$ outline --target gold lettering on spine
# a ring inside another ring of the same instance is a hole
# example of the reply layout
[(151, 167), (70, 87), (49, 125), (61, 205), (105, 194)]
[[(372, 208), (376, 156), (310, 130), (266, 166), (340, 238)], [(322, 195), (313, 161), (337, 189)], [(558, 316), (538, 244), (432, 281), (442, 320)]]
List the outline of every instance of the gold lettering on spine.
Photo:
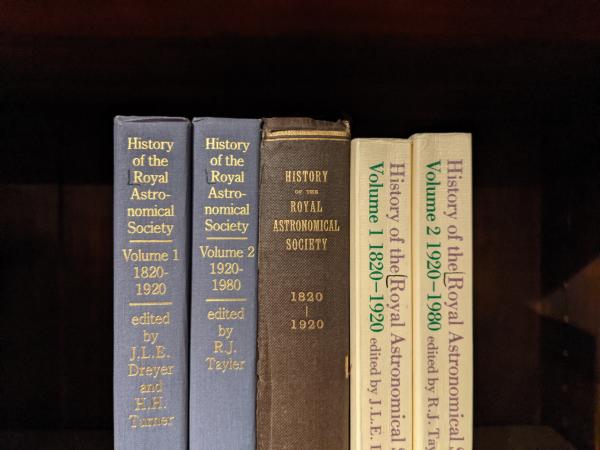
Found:
[(211, 348), (203, 358), (206, 370), (214, 374), (238, 373), (246, 370), (246, 360), (237, 356), (237, 324), (246, 321), (246, 307), (235, 309), (224, 305), (233, 305), (246, 302), (246, 298), (238, 296), (244, 289), (240, 275), (246, 268), (244, 263), (250, 258), (255, 258), (254, 249), (246, 245), (240, 249), (240, 244), (247, 240), (250, 227), (250, 217), (257, 213), (250, 203), (234, 203), (247, 197), (247, 183), (246, 164), (248, 155), (259, 150), (252, 147), (251, 142), (213, 136), (208, 136), (203, 139), (203, 148), (207, 153), (207, 171), (209, 187), (204, 206), (199, 213), (203, 215), (202, 228), (207, 242), (219, 241), (224, 243), (216, 246), (200, 245), (193, 255), (206, 261), (202, 266), (214, 297), (199, 299), (212, 306), (206, 314), (206, 319), (215, 322), (215, 333)]
[[(272, 223), (272, 232), (277, 233), (293, 233), (296, 235), (283, 238), (283, 244), (285, 252), (326, 252), (330, 251), (329, 233), (339, 233), (341, 228), (338, 218), (332, 217), (327, 217), (326, 199), (321, 197), (322, 191), (331, 181), (330, 171), (311, 168), (303, 168), (292, 170), (283, 170), (278, 176), (284, 185), (289, 185), (290, 191), (288, 203), (288, 212), (291, 217), (275, 218)], [(311, 333), (317, 333), (327, 327), (326, 320), (318, 315), (319, 305), (326, 300), (324, 292), (315, 290), (301, 290), (290, 292), (290, 301), (301, 308), (302, 313), (290, 320), (289, 328), (292, 332)], [(347, 141), (348, 132), (340, 130), (281, 130), (279, 131), (268, 131), (265, 135), (265, 140), (316, 140), (320, 141), (333, 140), (340, 140)], [(305, 236), (296, 236), (302, 232)], [(313, 309), (317, 310), (316, 317)]]
[(130, 284), (135, 287), (127, 304), (130, 309), (129, 324), (137, 332), (138, 340), (131, 345), (128, 360), (126, 377), (139, 381), (136, 396), (126, 400), (131, 409), (128, 418), (129, 429), (136, 430), (173, 426), (176, 420), (175, 415), (153, 415), (157, 411), (168, 412), (170, 379), (177, 371), (177, 365), (168, 363), (171, 358), (170, 349), (163, 343), (162, 334), (172, 325), (170, 308), (173, 304), (170, 296), (170, 274), (165, 263), (180, 261), (178, 248), (172, 247), (177, 211), (173, 202), (170, 173), (171, 157), (178, 150), (172, 140), (149, 139), (141, 136), (128, 136), (127, 147), (129, 161), (128, 182), (130, 190), (128, 197), (130, 203), (124, 212), (127, 218), (125, 232), (130, 246), (120, 249), (120, 256), (130, 269)]
[(285, 183), (327, 183), (328, 171), (326, 170), (285, 170)]

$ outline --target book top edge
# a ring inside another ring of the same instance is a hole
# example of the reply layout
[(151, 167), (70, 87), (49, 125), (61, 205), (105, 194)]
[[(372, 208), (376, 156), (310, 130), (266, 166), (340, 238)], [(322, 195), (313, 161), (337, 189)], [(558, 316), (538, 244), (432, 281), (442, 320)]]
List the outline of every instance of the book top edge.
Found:
[(247, 122), (245, 123), (260, 124), (262, 121), (262, 119), (256, 118), (236, 118), (218, 117), (214, 117), (195, 117), (192, 119), (192, 123), (209, 122), (217, 123), (226, 122), (233, 122), (242, 123)]
[(410, 139), (414, 140), (415, 139), (422, 139), (436, 137), (440, 138), (451, 137), (471, 137), (472, 134), (469, 132), (445, 132), (443, 133), (417, 133), (410, 136)]
[(117, 123), (121, 122), (128, 123), (142, 123), (146, 122), (149, 123), (172, 122), (185, 122), (190, 123), (189, 119), (182, 117), (155, 116), (122, 116), (118, 115), (114, 117), (114, 122)]
[(274, 118), (267, 118), (263, 119), (263, 131), (267, 134), (277, 132), (289, 132), (309, 130), (329, 131), (338, 132), (345, 137), (350, 138), (350, 127), (348, 122), (342, 120), (332, 121), (318, 120), (306, 117), (276, 117)]
[(466, 146), (470, 147), (472, 144), (472, 137), (471, 133), (423, 133), (421, 134), (415, 134), (410, 138), (414, 145), (418, 146), (420, 148), (424, 146), (434, 146), (440, 149), (447, 148), (453, 148), (457, 146)]
[(405, 144), (410, 143), (410, 139), (406, 138), (381, 138), (353, 138), (352, 141), (354, 143), (372, 143), (393, 144)]

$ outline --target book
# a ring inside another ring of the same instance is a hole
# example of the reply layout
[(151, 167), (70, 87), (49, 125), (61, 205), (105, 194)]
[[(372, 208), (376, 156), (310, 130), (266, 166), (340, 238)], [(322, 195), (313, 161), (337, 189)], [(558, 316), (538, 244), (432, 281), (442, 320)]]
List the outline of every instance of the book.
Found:
[(188, 434), (188, 298), (189, 291), (188, 226), (190, 197), (189, 186), (190, 124), (187, 119), (163, 117), (118, 117), (114, 121), (114, 441), (115, 449), (186, 449)]
[(411, 195), (411, 142), (405, 139), (353, 139), (351, 151), (351, 328), (351, 446), (352, 450), (371, 449), (412, 449), (412, 352)]
[(321, 121), (305, 118), (273, 118), (264, 120), (261, 150), (261, 167), (259, 225), (259, 295), (258, 330), (257, 445), (258, 450), (276, 449), (347, 450), (349, 443), (349, 185), (350, 132), (348, 123)]
[(414, 397), (414, 447), (420, 449), (472, 449), (473, 404), (472, 263), (472, 181), (471, 136), (465, 133), (432, 134), (412, 135), (413, 147), (413, 263)]
[(190, 381), (190, 449), (240, 450), (255, 449), (256, 348), (258, 205), (258, 187), (261, 120), (253, 119), (199, 118), (193, 120), (193, 161), (192, 260)]

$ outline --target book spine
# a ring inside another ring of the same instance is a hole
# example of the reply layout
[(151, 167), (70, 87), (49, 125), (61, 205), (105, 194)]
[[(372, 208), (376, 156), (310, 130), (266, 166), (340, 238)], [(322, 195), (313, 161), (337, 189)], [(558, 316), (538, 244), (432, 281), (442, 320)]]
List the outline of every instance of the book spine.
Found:
[(190, 122), (184, 118), (116, 117), (114, 125), (114, 429), (115, 449), (186, 449), (188, 430), (188, 355), (187, 351), (188, 273), (189, 166)]
[(416, 449), (472, 449), (473, 398), (472, 339), (472, 185), (471, 138), (469, 134), (450, 133), (446, 134), (423, 134), (413, 136), (413, 272), (415, 276), (413, 301), (414, 323), (414, 440)]
[(411, 246), (411, 141), (399, 139), (353, 139), (352, 144), (351, 217), (351, 338), (352, 446), (353, 450), (368, 449), (412, 449), (412, 299)]
[(349, 388), (348, 369), (349, 341), (349, 168), (350, 146), (348, 125), (343, 122), (327, 122), (301, 118), (279, 119), (265, 119), (261, 149), (260, 209), (259, 218), (259, 303), (257, 415), (257, 446), (258, 450), (277, 449), (346, 450), (349, 445)]
[(194, 182), (192, 222), (193, 237), (192, 256), (190, 393), (190, 449), (250, 450), (255, 448), (256, 350), (258, 199), (258, 167), (261, 121), (253, 119), (194, 118)]
[(350, 450), (361, 450), (362, 446), (363, 421), (362, 414), (364, 393), (362, 387), (362, 370), (363, 350), (362, 345), (363, 337), (360, 332), (361, 316), (358, 310), (360, 295), (360, 291), (362, 284), (360, 279), (361, 271), (361, 266), (358, 262), (359, 253), (358, 249), (361, 235), (360, 219), (363, 215), (361, 199), (360, 179), (362, 160), (359, 153), (359, 144), (357, 139), (352, 139), (351, 144), (350, 197), (350, 433)]

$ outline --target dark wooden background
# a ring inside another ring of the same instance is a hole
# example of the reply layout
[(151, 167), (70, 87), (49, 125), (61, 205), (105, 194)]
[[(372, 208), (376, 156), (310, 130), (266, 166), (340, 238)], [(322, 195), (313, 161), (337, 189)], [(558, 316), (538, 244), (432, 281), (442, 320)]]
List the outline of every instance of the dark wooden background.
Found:
[[(580, 0), (387, 2), (297, 1), (196, 2), (191, 9), (182, 2), (79, 2), (62, 0), (51, 2), (0, 1), (0, 264), (0, 428), (9, 430), (54, 429), (111, 430), (112, 421), (112, 117), (117, 114), (250, 117), (293, 115), (351, 119), (354, 136), (403, 136), (426, 131), (472, 131), (474, 140), (475, 300), (475, 419), (477, 425), (550, 425), (581, 448), (590, 448), (599, 441), (598, 356), (599, 291), (592, 275), (582, 278), (587, 290), (569, 291), (570, 281), (588, 269), (597, 274), (599, 249), (600, 99), (600, 3)], [(585, 314), (570, 314), (586, 304)]]

